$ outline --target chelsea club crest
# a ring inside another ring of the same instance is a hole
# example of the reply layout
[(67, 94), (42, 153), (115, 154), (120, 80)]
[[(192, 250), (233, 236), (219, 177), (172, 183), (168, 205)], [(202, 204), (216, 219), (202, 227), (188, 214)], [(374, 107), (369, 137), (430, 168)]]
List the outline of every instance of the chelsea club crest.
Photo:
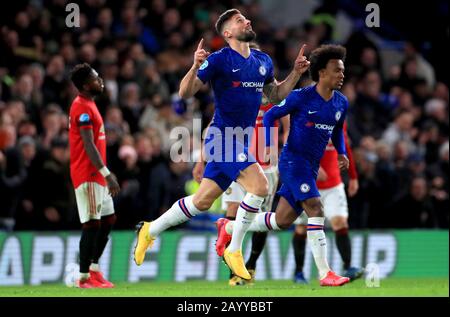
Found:
[(303, 183), (302, 185), (301, 183), (300, 189), (302, 193), (306, 193), (309, 192), (310, 188), (310, 187), (307, 183)]
[(263, 76), (265, 76), (266, 72), (266, 68), (264, 66), (260, 66), (259, 69), (259, 73)]
[(202, 70), (208, 67), (209, 63), (208, 60), (205, 60), (200, 67), (199, 70)]

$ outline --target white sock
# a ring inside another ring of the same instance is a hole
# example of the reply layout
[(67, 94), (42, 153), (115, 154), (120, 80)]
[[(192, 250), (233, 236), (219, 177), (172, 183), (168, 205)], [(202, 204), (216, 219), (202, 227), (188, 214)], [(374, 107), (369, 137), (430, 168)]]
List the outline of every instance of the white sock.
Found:
[(90, 273), (81, 273), (80, 271), (79, 275), (79, 279), (82, 281), (86, 281), (85, 280), (89, 279), (90, 275)]
[[(281, 230), (277, 224), (276, 221), (275, 217), (275, 213), (269, 212), (265, 212), (263, 213), (258, 213), (255, 218), (252, 222), (248, 229), (248, 231), (255, 232), (265, 232), (275, 230)], [(226, 226), (225, 229), (228, 234), (232, 234), (235, 221), (229, 221)]]
[(241, 250), (242, 246), (243, 239), (254, 218), (255, 218), (265, 198), (249, 193), (247, 193), (244, 198), (239, 207), (237, 211), (236, 219), (233, 228), (232, 238), (229, 247), (228, 247), (230, 252)]
[(149, 234), (153, 237), (157, 236), (162, 232), (169, 228), (180, 224), (188, 220), (198, 214), (202, 212), (194, 206), (193, 201), (193, 195), (181, 199), (174, 203), (171, 208), (162, 215), (152, 222), (149, 230)]
[(327, 252), (326, 237), (323, 229), (324, 225), (324, 217), (312, 217), (308, 219), (307, 232), (308, 241), (311, 247), (315, 262), (319, 272), (320, 279), (324, 278), (330, 270), (327, 260)]
[(98, 272), (100, 271), (99, 264), (97, 263), (91, 263), (89, 269), (92, 271)]

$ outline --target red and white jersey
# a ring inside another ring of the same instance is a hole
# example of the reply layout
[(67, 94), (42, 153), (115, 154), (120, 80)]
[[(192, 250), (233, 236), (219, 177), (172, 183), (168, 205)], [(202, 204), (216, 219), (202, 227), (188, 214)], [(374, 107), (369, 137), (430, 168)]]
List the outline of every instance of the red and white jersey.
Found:
[(80, 131), (82, 129), (92, 129), (94, 138), (94, 143), (99, 152), (104, 163), (106, 166), (106, 138), (103, 120), (96, 106), (94, 101), (85, 98), (79, 95), (73, 101), (70, 109), (69, 124), (70, 167), (71, 173), (71, 178), (75, 189), (84, 182), (95, 182), (106, 187), (106, 182), (104, 178), (94, 166), (86, 153)]
[[(334, 187), (342, 183), (342, 179), (338, 165), (338, 154), (334, 146), (330, 140), (325, 149), (324, 154), (320, 162), (320, 166), (324, 169), (327, 175), (327, 179), (324, 181), (317, 181), (317, 185), (319, 189), (326, 189)], [(358, 177), (352, 151), (349, 142), (347, 132), (347, 125), (345, 121), (344, 126), (344, 138), (347, 154), (349, 161), (349, 175), (350, 179), (357, 179)]]
[[(263, 120), (264, 114), (272, 108), (273, 104), (270, 103), (265, 105), (261, 105), (257, 117), (255, 126), (255, 130), (253, 134), (251, 143), (250, 148), (250, 152), (256, 159), (263, 169), (266, 169), (270, 167), (269, 163), (264, 162), (265, 150), (265, 133), (264, 129)], [(274, 139), (272, 144), (278, 145), (278, 120), (275, 124)]]

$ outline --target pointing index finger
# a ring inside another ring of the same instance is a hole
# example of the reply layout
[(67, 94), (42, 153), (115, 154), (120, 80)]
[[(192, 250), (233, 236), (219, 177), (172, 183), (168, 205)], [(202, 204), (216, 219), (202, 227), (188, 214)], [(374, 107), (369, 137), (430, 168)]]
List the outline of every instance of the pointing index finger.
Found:
[(197, 49), (198, 50), (202, 49), (203, 45), (203, 43), (204, 39), (202, 38), (199, 43)]
[(304, 53), (304, 50), (306, 46), (306, 44), (303, 44), (300, 50), (298, 57), (302, 57)]

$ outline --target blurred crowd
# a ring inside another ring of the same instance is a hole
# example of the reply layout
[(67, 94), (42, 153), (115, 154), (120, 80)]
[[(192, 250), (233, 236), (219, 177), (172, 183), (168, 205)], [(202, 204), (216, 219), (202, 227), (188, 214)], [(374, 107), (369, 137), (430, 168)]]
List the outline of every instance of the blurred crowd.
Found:
[[(55, 230), (80, 228), (69, 172), (68, 125), (68, 109), (77, 92), (67, 76), (76, 63), (87, 62), (96, 68), (105, 82), (106, 92), (95, 100), (106, 123), (108, 167), (117, 175), (122, 190), (115, 203), (119, 229), (130, 229), (141, 219), (155, 219), (178, 199), (195, 189), (191, 174), (193, 163), (172, 161), (169, 155), (174, 140), (169, 136), (172, 128), (182, 126), (192, 131), (193, 118), (201, 118), (203, 129), (212, 118), (214, 107), (211, 90), (206, 85), (193, 99), (181, 100), (177, 93), (180, 80), (191, 66), (195, 47), (202, 36), (209, 51), (216, 51), (226, 44), (214, 31), (214, 24), (221, 12), (232, 7), (240, 9), (252, 22), (260, 48), (274, 59), (277, 79), (283, 79), (290, 70), (301, 43), (307, 43), (307, 53), (324, 43), (333, 42), (333, 23), (329, 22), (336, 12), (327, 11), (326, 5), (313, 13), (310, 20), (296, 26), (276, 27), (263, 13), (258, 1), (127, 0), (123, 1), (89, 0), (80, 1), (80, 28), (66, 28), (66, 0), (17, 1), (0, 24), (0, 229), (15, 230)], [(360, 191), (350, 201), (350, 224), (352, 228), (449, 228), (449, 189), (448, 88), (443, 78), (436, 77), (436, 67), (422, 55), (420, 43), (405, 41), (400, 52), (402, 61), (384, 70), (381, 50), (363, 31), (356, 29), (342, 44), (347, 47), (346, 82), (342, 90), (349, 100), (348, 126), (360, 179)], [(298, 86), (306, 85), (309, 81), (304, 77)]]

